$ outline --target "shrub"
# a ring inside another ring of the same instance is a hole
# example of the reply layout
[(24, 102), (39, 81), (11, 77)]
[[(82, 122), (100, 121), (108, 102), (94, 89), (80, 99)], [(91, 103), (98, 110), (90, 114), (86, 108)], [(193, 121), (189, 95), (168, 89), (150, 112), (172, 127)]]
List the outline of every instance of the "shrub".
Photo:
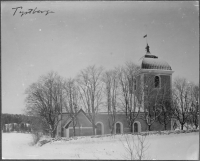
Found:
[[(146, 150), (150, 147), (149, 146), (145, 141), (145, 140), (147, 136), (148, 135), (140, 135), (136, 134), (136, 135), (124, 135), (124, 137), (125, 141), (119, 140), (121, 141), (123, 146), (127, 153), (126, 154), (124, 157), (126, 158), (124, 159), (137, 160), (142, 160), (147, 159), (145, 155)], [(137, 136), (137, 140), (135, 137)]]
[(41, 132), (33, 132), (32, 134), (33, 140), (32, 145), (36, 145), (43, 135)]
[(39, 141), (38, 146), (41, 146), (51, 141), (52, 140), (41, 140), (43, 141)]

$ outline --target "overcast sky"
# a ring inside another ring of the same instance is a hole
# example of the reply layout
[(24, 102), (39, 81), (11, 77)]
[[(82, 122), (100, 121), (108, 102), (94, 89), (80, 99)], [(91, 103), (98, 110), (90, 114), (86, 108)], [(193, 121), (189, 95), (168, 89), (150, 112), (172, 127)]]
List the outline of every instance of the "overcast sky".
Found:
[[(123, 64), (128, 61), (132, 61), (136, 63), (145, 53), (146, 40), (142, 37), (147, 34), (149, 44), (151, 53), (167, 61), (171, 66), (174, 72), (173, 77), (184, 77), (190, 81), (197, 83), (199, 82), (199, 16), (198, 3), (194, 1), (190, 2), (175, 2), (171, 1), (165, 2), (121, 2), (117, 1), (105, 2), (52, 2), (1, 2), (1, 47), (2, 79), (2, 113), (22, 113), (25, 106), (24, 100), (25, 98), (25, 90), (29, 85), (38, 80), (39, 76), (46, 74), (50, 71), (56, 71), (62, 76), (66, 78), (73, 78), (77, 75), (79, 71), (90, 65), (102, 66), (106, 69), (110, 69)], [(15, 10), (11, 8), (22, 7), (22, 11), (28, 11), (28, 9), (47, 10), (54, 12), (45, 16), (45, 13), (39, 13), (23, 15), (19, 14), (20, 9), (13, 15)]]

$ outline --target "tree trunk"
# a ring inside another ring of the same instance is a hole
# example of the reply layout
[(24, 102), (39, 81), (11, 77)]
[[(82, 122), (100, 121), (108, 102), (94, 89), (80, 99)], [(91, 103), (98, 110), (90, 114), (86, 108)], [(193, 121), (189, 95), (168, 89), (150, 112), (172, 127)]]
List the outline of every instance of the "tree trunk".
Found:
[(55, 138), (56, 134), (56, 130), (55, 130), (51, 132), (51, 137), (54, 138)]
[(114, 125), (116, 124), (112, 123), (111, 126), (110, 131), (111, 129), (111, 134), (114, 134)]
[(75, 136), (75, 126), (73, 124), (73, 136)]
[(95, 135), (95, 123), (93, 121), (93, 135)]
[(148, 131), (151, 131), (151, 125), (148, 125)]
[(74, 136), (76, 136), (76, 130), (74, 126)]
[(95, 135), (95, 115), (93, 111), (93, 117), (92, 121), (93, 125), (92, 124), (93, 128), (93, 135)]
[(164, 125), (165, 130), (167, 130), (167, 124)]
[(181, 130), (183, 130), (183, 124), (181, 124)]
[(195, 124), (195, 128), (197, 129), (198, 128), (198, 124)]
[(73, 136), (76, 136), (75, 132), (75, 128), (74, 117), (73, 119)]
[(130, 128), (132, 134), (133, 132), (133, 122), (131, 122), (131, 127)]

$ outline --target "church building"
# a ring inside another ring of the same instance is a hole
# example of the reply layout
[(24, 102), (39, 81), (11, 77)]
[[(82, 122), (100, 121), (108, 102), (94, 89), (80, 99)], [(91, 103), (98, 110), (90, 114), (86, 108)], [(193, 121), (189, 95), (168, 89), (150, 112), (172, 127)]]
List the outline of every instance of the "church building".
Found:
[[(136, 133), (146, 131), (153, 131), (172, 130), (172, 121), (171, 119), (165, 128), (157, 119), (152, 120), (158, 114), (160, 109), (156, 108), (155, 104), (159, 104), (162, 105), (163, 110), (167, 111), (170, 108), (171, 104), (170, 105), (172, 95), (171, 91), (172, 87), (172, 74), (173, 72), (171, 66), (165, 61), (158, 58), (158, 56), (151, 54), (147, 43), (146, 49), (146, 53), (140, 65), (140, 69), (137, 74), (137, 76), (134, 83), (135, 83), (136, 96), (138, 100), (139, 104), (142, 109), (134, 123), (132, 125), (132, 129), (128, 124), (126, 114), (122, 112), (117, 112), (115, 119), (114, 129), (113, 134)], [(93, 128), (92, 123), (87, 114), (84, 110), (80, 109), (76, 116), (78, 123), (75, 128), (76, 136), (86, 136), (93, 135)], [(96, 114), (95, 123), (95, 135), (111, 134), (111, 130), (109, 125), (108, 116), (107, 112), (100, 112)], [(62, 119), (57, 127), (57, 135), (68, 138), (73, 136), (73, 122), (67, 113), (62, 113)]]

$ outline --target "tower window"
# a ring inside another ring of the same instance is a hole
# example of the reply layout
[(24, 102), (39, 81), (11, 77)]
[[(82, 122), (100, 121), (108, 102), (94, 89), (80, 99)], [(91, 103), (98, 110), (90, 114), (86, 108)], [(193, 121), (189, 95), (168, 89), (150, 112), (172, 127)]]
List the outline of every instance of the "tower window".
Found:
[(156, 88), (160, 88), (160, 77), (159, 76), (155, 76), (155, 81), (154, 79), (155, 87)]

